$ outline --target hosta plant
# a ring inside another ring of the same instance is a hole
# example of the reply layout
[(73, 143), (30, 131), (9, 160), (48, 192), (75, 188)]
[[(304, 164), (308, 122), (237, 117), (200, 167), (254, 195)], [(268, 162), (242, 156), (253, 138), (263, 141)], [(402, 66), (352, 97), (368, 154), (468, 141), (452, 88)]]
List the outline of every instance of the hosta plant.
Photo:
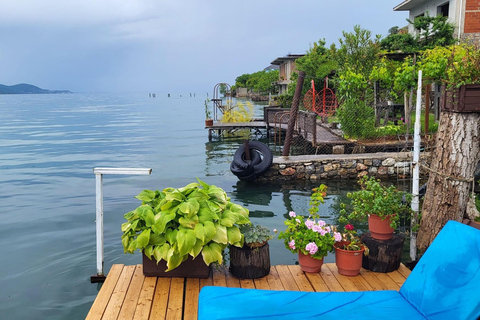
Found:
[(167, 188), (162, 191), (144, 190), (136, 198), (143, 202), (140, 206), (124, 215), (127, 222), (123, 223), (121, 228), (123, 232), (122, 241), (125, 253), (133, 253), (138, 249), (151, 259), (155, 259), (157, 263), (162, 259), (167, 262), (167, 272), (177, 267), (191, 255), (194, 259), (201, 254), (204, 261), (207, 265), (215, 262), (222, 263), (222, 254), (227, 245), (242, 247), (244, 243), (244, 237), (239, 228), (240, 225), (250, 223), (248, 210), (240, 205), (231, 202), (224, 190), (220, 188), (197, 179), (199, 183), (192, 183), (182, 188)]

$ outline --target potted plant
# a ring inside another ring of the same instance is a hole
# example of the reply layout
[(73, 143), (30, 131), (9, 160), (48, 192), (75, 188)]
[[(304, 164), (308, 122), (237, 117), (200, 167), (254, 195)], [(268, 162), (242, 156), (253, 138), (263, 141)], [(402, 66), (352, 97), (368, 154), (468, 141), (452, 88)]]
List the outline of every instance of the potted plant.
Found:
[(211, 112), (210, 108), (208, 104), (210, 100), (207, 98), (204, 103), (205, 107), (205, 125), (206, 127), (210, 127), (213, 126), (213, 121)]
[(348, 221), (368, 221), (369, 229), (373, 238), (383, 240), (387, 240), (392, 238), (394, 230), (397, 228), (401, 215), (412, 212), (409, 206), (412, 198), (411, 194), (399, 191), (392, 185), (388, 187), (382, 185), (379, 180), (372, 177), (364, 176), (357, 182), (361, 185), (361, 190), (346, 194), (351, 199), (352, 211), (348, 213), (346, 204), (341, 204), (340, 216), (339, 220), (342, 224)]
[(269, 228), (261, 225), (251, 223), (240, 226), (240, 230), (244, 237), (244, 243), (243, 247), (229, 246), (230, 260), (230, 264), (229, 269), (232, 275), (244, 279), (253, 279), (260, 278), (269, 274), (270, 270), (270, 260), (268, 240), (272, 239), (273, 236)]
[(320, 272), (323, 264), (323, 259), (328, 253), (333, 251), (333, 245), (335, 241), (332, 234), (332, 228), (326, 224), (324, 220), (319, 220), (318, 207), (321, 203), (324, 203), (324, 198), (327, 187), (323, 184), (314, 190), (310, 202), (309, 217), (298, 215), (292, 211), (289, 214), (289, 219), (284, 222), (287, 227), (285, 231), (279, 233), (279, 239), (284, 239), (285, 247), (293, 253), (298, 253), (300, 267), (305, 272)]
[(355, 276), (359, 274), (362, 264), (363, 255), (368, 255), (369, 251), (367, 247), (362, 243), (355, 230), (353, 225), (347, 223), (344, 227), (344, 233), (336, 232), (333, 233), (336, 242), (334, 243), (335, 255), (335, 259), (338, 270), (339, 273), (346, 276)]
[[(148, 276), (181, 276), (208, 277), (210, 264), (216, 262), (223, 263), (222, 252), (229, 245), (243, 247), (244, 238), (239, 228), (240, 225), (250, 223), (248, 216), (250, 212), (245, 208), (232, 202), (223, 189), (203, 182), (197, 178), (198, 183), (192, 183), (182, 188), (167, 188), (162, 191), (144, 190), (136, 198), (143, 202), (140, 206), (124, 215), (127, 222), (122, 224), (122, 244), (126, 253), (134, 253), (138, 248), (143, 254), (144, 274)], [(193, 261), (198, 264), (196, 268), (203, 266), (202, 272), (193, 273), (184, 265), (187, 259)], [(174, 270), (178, 267), (178, 275)], [(186, 274), (182, 274), (185, 268)]]

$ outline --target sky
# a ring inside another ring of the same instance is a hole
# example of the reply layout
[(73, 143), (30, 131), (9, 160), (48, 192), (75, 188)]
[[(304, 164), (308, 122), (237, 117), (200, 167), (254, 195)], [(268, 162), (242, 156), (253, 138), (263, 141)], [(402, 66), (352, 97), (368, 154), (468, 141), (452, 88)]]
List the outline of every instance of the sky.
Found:
[(392, 26), (407, 26), (408, 13), (392, 11), (403, 0), (338, 0), (334, 1), (314, 0), (255, 0), (230, 1), (210, 0), (28, 0), (0, 0), (0, 84), (11, 85), (22, 83), (29, 83), (45, 89), (79, 92), (212, 92), (216, 83), (224, 82), (234, 85), (236, 77), (246, 73), (252, 73), (262, 70), (278, 57), (290, 54), (302, 54), (307, 52), (311, 45), (324, 38), (328, 46), (342, 37), (342, 31), (352, 32), (355, 24), (385, 37)]

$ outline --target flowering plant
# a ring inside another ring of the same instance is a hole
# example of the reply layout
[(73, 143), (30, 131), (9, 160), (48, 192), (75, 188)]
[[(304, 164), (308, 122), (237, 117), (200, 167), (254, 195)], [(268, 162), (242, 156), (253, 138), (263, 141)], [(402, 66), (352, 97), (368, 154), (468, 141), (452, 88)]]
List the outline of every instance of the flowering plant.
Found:
[(324, 202), (323, 197), (325, 194), (326, 186), (322, 185), (318, 188), (313, 189), (314, 193), (312, 194), (310, 203), (312, 207), (309, 209), (310, 215), (306, 217), (299, 215), (292, 211), (289, 214), (289, 219), (284, 222), (287, 227), (285, 231), (279, 233), (279, 239), (284, 239), (285, 247), (293, 253), (298, 253), (299, 251), (316, 259), (320, 259), (327, 255), (327, 253), (333, 251), (333, 246), (335, 242), (332, 227), (327, 225), (325, 221), (319, 219), (318, 213), (318, 205)]
[(357, 251), (365, 249), (364, 254), (368, 255), (369, 251), (367, 247), (362, 243), (360, 238), (357, 236), (357, 232), (354, 230), (354, 226), (350, 224), (346, 224), (344, 227), (345, 232), (343, 234), (339, 232), (333, 231), (333, 235), (335, 242), (334, 246), (337, 248), (349, 251)]

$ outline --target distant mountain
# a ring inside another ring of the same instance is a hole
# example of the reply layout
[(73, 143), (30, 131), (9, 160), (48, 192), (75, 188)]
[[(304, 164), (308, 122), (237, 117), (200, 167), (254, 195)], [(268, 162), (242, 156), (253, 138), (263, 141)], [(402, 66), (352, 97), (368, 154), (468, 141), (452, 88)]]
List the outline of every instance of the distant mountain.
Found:
[(50, 90), (42, 89), (33, 85), (27, 84), (20, 84), (9, 86), (4, 85), (0, 84), (0, 94), (52, 94), (69, 93), (73, 93), (67, 90)]

